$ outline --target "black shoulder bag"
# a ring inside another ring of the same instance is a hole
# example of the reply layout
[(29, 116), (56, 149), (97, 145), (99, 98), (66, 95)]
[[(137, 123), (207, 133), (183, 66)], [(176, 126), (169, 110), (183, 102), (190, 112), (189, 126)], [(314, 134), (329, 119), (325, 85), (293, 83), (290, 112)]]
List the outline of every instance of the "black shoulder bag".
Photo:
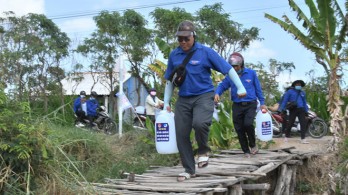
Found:
[(298, 92), (297, 96), (296, 97), (295, 101), (288, 102), (287, 106), (285, 107), (289, 110), (292, 110), (296, 108), (297, 108), (297, 101), (298, 97), (301, 92), (302, 91)]
[(187, 55), (181, 64), (174, 69), (169, 78), (169, 79), (173, 84), (174, 86), (179, 87), (182, 85), (186, 77), (186, 65), (190, 59), (193, 55), (195, 51), (196, 50), (192, 51), (188, 54)]

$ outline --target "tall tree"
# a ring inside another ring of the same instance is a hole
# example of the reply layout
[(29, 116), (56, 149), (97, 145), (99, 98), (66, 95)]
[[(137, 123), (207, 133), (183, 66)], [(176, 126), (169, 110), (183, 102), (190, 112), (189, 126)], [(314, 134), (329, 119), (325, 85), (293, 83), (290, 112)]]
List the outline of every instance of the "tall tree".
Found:
[[(119, 80), (119, 72), (115, 72), (119, 67), (116, 68), (117, 64), (116, 63), (120, 53), (120, 49), (117, 47), (120, 41), (121, 21), (121, 15), (117, 12), (110, 13), (106, 12), (102, 12), (94, 18), (99, 29), (92, 33), (90, 37), (85, 39), (82, 44), (78, 45), (76, 52), (77, 52), (88, 58), (90, 62), (89, 67), (90, 72), (92, 75), (95, 84), (99, 79), (105, 80), (108, 86), (104, 86), (109, 90), (110, 94), (114, 91), (117, 85), (117, 81)], [(110, 104), (110, 108), (114, 108), (115, 102), (112, 97), (109, 102)], [(78, 64), (75, 71), (78, 71), (84, 67), (82, 65)], [(73, 77), (79, 80), (78, 72), (77, 74), (73, 74)], [(113, 110), (116, 109), (110, 109), (110, 114), (114, 116)]]
[(13, 97), (21, 100), (24, 92), (25, 87), (24, 87), (26, 71), (25, 72), (26, 67), (30, 66), (27, 60), (28, 58), (24, 49), (28, 47), (27, 44), (28, 44), (25, 38), (28, 27), (26, 24), (25, 17), (17, 18), (13, 12), (5, 12), (5, 17), (1, 18), (0, 19), (1, 26), (2, 30), (0, 37), (0, 62), (1, 66), (0, 77), (2, 83), (5, 83), (5, 87), (10, 87), (10, 92), (15, 96)]
[[(121, 55), (125, 55), (130, 65), (130, 72), (136, 77), (142, 80), (142, 74), (149, 69), (143, 64), (144, 60), (150, 55), (151, 31), (145, 27), (147, 23), (143, 16), (133, 10), (126, 10), (122, 16), (119, 12), (112, 12), (104, 11), (94, 18), (97, 26), (97, 31), (93, 32), (90, 38), (86, 38), (83, 43), (77, 47), (76, 51), (91, 59), (90, 68), (91, 72), (96, 72), (105, 74), (104, 79), (107, 79), (109, 84), (110, 93), (116, 89), (116, 85), (119, 78), (115, 70), (119, 68), (116, 64), (117, 58)], [(114, 102), (112, 98), (109, 105), (114, 106)], [(138, 89), (137, 93), (140, 93)]]
[[(147, 22), (143, 16), (133, 10), (127, 10), (124, 14), (122, 20), (122, 26), (120, 47), (123, 53), (126, 54), (128, 60), (131, 66), (130, 68), (133, 76), (137, 77), (137, 78), (143, 82), (138, 82), (137, 93), (140, 98), (140, 84), (145, 83), (143, 80), (143, 74), (148, 72), (148, 65), (144, 63), (146, 58), (151, 55), (151, 48), (150, 43), (153, 41), (152, 36), (152, 30), (146, 28)], [(140, 103), (140, 99), (138, 99), (137, 105), (141, 104)]]
[(265, 17), (279, 25), (286, 31), (294, 36), (296, 40), (300, 42), (303, 46), (315, 54), (317, 62), (324, 68), (329, 77), (328, 90), (329, 88), (328, 101), (328, 110), (331, 114), (330, 131), (336, 136), (340, 136), (340, 131), (344, 130), (346, 126), (343, 122), (340, 94), (340, 88), (338, 80), (340, 79), (342, 75), (338, 74), (341, 68), (340, 54), (342, 53), (342, 44), (346, 43), (347, 24), (347, 20), (336, 0), (317, 0), (315, 4), (313, 0), (305, 0), (310, 12), (310, 17), (307, 16), (293, 0), (289, 0), (289, 5), (293, 11), (297, 13), (297, 17), (298, 21), (302, 22), (302, 27), (305, 29), (301, 31), (286, 15), (283, 15), (284, 21), (269, 14), (265, 14)]
[(47, 93), (48, 86), (54, 81), (54, 84), (58, 84), (57, 76), (60, 77), (65, 75), (64, 72), (56, 72), (64, 75), (60, 75), (52, 74), (51, 70), (54, 68), (60, 69), (60, 61), (69, 55), (68, 46), (69, 48), (70, 40), (66, 33), (60, 31), (57, 25), (43, 15), (33, 14), (28, 14), (28, 23), (30, 27), (30, 32), (27, 33), (30, 34), (30, 38), (28, 46), (28, 50), (31, 51), (32, 63), (33, 63), (28, 85), (29, 89), (37, 89), (37, 91), (32, 91), (37, 94), (44, 100), (44, 111), (47, 112), (48, 106), (48, 97), (49, 93)]
[(155, 26), (155, 32), (156, 36), (163, 40), (173, 48), (177, 47), (177, 41), (175, 35), (178, 26), (181, 21), (186, 20), (194, 21), (194, 16), (190, 13), (186, 12), (186, 9), (176, 7), (171, 10), (169, 10), (161, 8), (157, 8), (152, 12), (150, 14), (154, 22)]
[[(193, 14), (187, 12), (182, 8), (173, 8), (172, 10), (168, 10), (160, 8), (156, 8), (150, 15), (153, 17), (155, 25), (156, 43), (163, 54), (164, 58), (168, 57), (169, 50), (178, 46), (178, 44), (175, 35), (179, 23), (185, 20), (190, 20), (194, 22), (196, 27), (197, 40), (202, 43), (208, 45), (219, 53), (222, 57), (227, 58), (228, 55), (234, 51), (241, 51), (246, 49), (249, 45), (251, 41), (258, 40), (262, 40), (259, 37), (259, 29), (254, 27), (249, 29), (243, 29), (241, 24), (236, 23), (230, 19), (230, 15), (224, 12), (221, 3), (217, 3), (210, 6), (204, 6), (196, 12), (196, 16), (191, 15)], [(224, 75), (219, 74), (215, 71), (213, 71), (213, 77), (216, 82), (220, 81)], [(155, 64), (159, 64), (157, 61)]]
[(230, 19), (230, 14), (226, 13), (223, 9), (222, 3), (218, 3), (211, 5), (205, 5), (195, 13), (197, 14), (196, 20), (198, 24), (198, 36), (200, 41), (208, 45), (219, 53), (223, 57), (226, 59), (232, 52), (237, 51), (239, 52), (245, 50), (249, 46), (252, 41), (257, 40), (263, 40), (259, 36), (259, 29), (255, 27), (248, 29), (244, 29), (242, 24), (240, 24)]
[(43, 15), (39, 14), (30, 14), (17, 18), (13, 12), (7, 12), (5, 17), (0, 19), (0, 23), (2, 27), (2, 32), (0, 35), (0, 61), (2, 72), (4, 73), (1, 79), (5, 82), (10, 84), (9, 88), (13, 88), (16, 90), (17, 98), (23, 100), (23, 93), (43, 99), (44, 105), (44, 110), (47, 111), (48, 101), (47, 86), (52, 82), (57, 82), (56, 76), (53, 76), (49, 70), (52, 67), (60, 67), (60, 63), (64, 58), (68, 56), (68, 48), (71, 41), (65, 33), (61, 32), (57, 25)]
[(295, 64), (294, 66), (293, 62), (278, 62), (278, 61), (274, 59), (270, 59), (269, 61), (270, 71), (274, 76), (278, 77), (280, 73), (285, 72), (283, 71), (288, 71), (289, 73), (289, 79), (291, 78), (291, 74), (293, 69), (295, 69)]

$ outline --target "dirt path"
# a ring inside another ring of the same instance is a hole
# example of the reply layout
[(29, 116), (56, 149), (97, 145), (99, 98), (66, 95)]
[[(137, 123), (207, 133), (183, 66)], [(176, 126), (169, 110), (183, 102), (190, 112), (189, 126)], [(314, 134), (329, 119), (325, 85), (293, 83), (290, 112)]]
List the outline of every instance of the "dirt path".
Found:
[(326, 152), (330, 141), (332, 138), (332, 136), (325, 136), (319, 139), (315, 139), (310, 137), (306, 137), (307, 141), (309, 141), (309, 144), (301, 144), (300, 141), (300, 137), (293, 137), (288, 139), (288, 142), (286, 142), (285, 143), (284, 138), (273, 138), (273, 140), (275, 143), (270, 146), (270, 149), (276, 149), (283, 148), (294, 147), (297, 149), (294, 149), (299, 151), (306, 152)]

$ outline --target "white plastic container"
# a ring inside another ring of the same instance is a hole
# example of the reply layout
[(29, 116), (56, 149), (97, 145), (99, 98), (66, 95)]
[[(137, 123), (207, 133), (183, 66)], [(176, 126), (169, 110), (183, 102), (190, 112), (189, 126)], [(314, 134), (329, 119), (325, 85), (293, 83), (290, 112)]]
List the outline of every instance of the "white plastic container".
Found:
[(261, 110), (257, 112), (256, 119), (256, 132), (258, 139), (260, 139), (262, 141), (268, 141), (272, 140), (273, 134), (273, 128), (271, 115), (266, 111), (262, 112)]
[(158, 153), (163, 154), (169, 154), (178, 153), (178, 151), (176, 139), (175, 124), (174, 119), (174, 114), (172, 113), (167, 112), (166, 110), (161, 110), (163, 111), (160, 111), (156, 119), (155, 124), (155, 135), (156, 149)]

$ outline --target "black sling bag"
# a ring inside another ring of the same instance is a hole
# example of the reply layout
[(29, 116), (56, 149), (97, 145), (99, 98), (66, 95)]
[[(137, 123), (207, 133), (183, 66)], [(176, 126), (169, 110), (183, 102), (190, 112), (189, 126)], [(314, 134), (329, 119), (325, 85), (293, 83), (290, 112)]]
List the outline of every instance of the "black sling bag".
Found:
[(195, 51), (196, 50), (192, 51), (188, 54), (187, 55), (181, 64), (174, 69), (169, 78), (169, 79), (173, 84), (174, 86), (179, 87), (182, 85), (185, 80), (186, 76), (186, 65), (190, 59), (193, 55)]

